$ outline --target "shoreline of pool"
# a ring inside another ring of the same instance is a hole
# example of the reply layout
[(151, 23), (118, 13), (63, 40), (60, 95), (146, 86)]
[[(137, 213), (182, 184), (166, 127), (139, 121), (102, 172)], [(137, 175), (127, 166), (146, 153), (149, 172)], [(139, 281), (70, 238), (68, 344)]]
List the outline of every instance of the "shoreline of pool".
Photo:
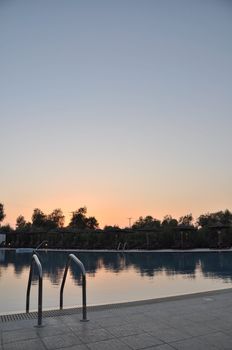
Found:
[[(108, 253), (106, 252), (113, 253), (176, 253), (196, 253), (201, 252), (199, 253), (210, 252), (232, 252), (232, 248), (230, 248), (226, 249), (226, 248), (222, 249), (212, 248), (213, 249), (207, 248), (183, 249), (161, 249), (153, 250), (131, 249), (124, 250), (110, 249), (61, 249), (49, 248), (47, 249), (38, 249), (35, 251), (47, 251), (68, 252), (85, 252), (92, 253), (90, 252), (98, 253), (96, 252), (103, 253)], [(5, 250), (10, 251), (14, 251), (17, 249), (21, 249), (23, 250), (25, 248), (14, 248), (2, 247), (1, 246), (0, 251)], [(36, 248), (31, 248), (34, 249)]]

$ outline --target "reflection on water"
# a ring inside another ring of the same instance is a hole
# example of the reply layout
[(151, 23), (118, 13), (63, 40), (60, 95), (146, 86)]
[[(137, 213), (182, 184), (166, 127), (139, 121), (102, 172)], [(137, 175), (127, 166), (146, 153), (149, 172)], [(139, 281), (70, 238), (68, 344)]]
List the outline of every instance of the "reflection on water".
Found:
[(4, 262), (5, 260), (5, 250), (0, 250), (0, 262)]
[[(89, 304), (94, 304), (151, 298), (195, 292), (203, 290), (211, 290), (229, 287), (232, 280), (232, 253), (228, 252), (192, 253), (154, 253), (150, 252), (144, 253), (83, 253), (75, 252), (79, 259), (84, 263), (87, 273), (87, 288)], [(31, 254), (16, 254), (14, 250), (5, 251), (0, 249), (0, 288), (1, 292), (0, 313), (24, 310), (26, 288), (31, 258)], [(43, 267), (44, 283), (44, 308), (58, 307), (59, 297), (59, 290), (67, 257), (70, 252), (48, 252), (42, 251), (38, 253)], [(78, 268), (72, 264), (65, 289), (64, 302), (66, 306), (80, 305), (81, 291), (77, 286), (81, 284), (81, 276)], [(35, 275), (33, 283), (31, 307), (36, 309), (37, 292)]]

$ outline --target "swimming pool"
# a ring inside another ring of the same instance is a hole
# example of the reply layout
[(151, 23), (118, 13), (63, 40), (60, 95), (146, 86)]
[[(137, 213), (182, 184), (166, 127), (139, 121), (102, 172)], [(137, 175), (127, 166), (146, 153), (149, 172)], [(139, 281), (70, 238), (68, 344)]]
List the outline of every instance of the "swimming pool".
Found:
[[(104, 304), (164, 297), (206, 291), (222, 289), (232, 287), (232, 252), (128, 252), (124, 253), (102, 252), (72, 252), (84, 263), (87, 273), (87, 301), (88, 305)], [(30, 253), (18, 254), (13, 250), (1, 250), (0, 251), (0, 314), (25, 311), (25, 299), (31, 257)], [(38, 251), (43, 268), (43, 309), (59, 308), (59, 291), (67, 258), (71, 251)], [(64, 294), (64, 307), (81, 306), (81, 276), (77, 267), (72, 265), (66, 283)], [(35, 310), (37, 306), (37, 282), (35, 278), (31, 291), (31, 310)]]

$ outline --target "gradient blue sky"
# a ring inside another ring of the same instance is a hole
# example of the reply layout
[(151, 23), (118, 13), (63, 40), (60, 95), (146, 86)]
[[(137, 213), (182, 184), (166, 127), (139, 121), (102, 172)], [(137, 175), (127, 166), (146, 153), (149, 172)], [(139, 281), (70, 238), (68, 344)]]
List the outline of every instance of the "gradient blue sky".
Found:
[(232, 39), (232, 2), (228, 0), (95, 0), (91, 1), (85, 0), (0, 0), (0, 136), (1, 158), (0, 183), (0, 202), (4, 202), (7, 216), (5, 221), (14, 224), (17, 216), (22, 213), (29, 220), (33, 210), (37, 206), (47, 213), (58, 207), (63, 208), (68, 222), (69, 212), (86, 204), (89, 215), (95, 215), (102, 226), (109, 224), (128, 225), (128, 218), (148, 214), (161, 219), (166, 213), (177, 217), (192, 212), (195, 217), (202, 213), (228, 208), (232, 210)]

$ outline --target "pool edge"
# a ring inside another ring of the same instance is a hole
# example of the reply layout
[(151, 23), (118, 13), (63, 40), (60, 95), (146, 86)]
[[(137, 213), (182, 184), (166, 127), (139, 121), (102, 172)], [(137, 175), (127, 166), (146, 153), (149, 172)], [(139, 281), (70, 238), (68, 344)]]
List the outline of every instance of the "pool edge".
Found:
[[(206, 296), (212, 296), (220, 294), (224, 294), (232, 292), (232, 287), (218, 290), (198, 292), (194, 293), (171, 296), (158, 298), (141, 300), (125, 302), (109, 304), (96, 305), (88, 306), (88, 312), (100, 311), (123, 308), (128, 307), (140, 306), (152, 304), (172, 301), (198, 298)], [(0, 315), (0, 323), (4, 323), (12, 321), (28, 320), (37, 318), (38, 315), (36, 311), (33, 312), (25, 313), (6, 314)], [(66, 308), (62, 310), (56, 309), (43, 310), (43, 318), (51, 317), (64, 316), (72, 315), (81, 313), (82, 309), (80, 306), (76, 308)]]

